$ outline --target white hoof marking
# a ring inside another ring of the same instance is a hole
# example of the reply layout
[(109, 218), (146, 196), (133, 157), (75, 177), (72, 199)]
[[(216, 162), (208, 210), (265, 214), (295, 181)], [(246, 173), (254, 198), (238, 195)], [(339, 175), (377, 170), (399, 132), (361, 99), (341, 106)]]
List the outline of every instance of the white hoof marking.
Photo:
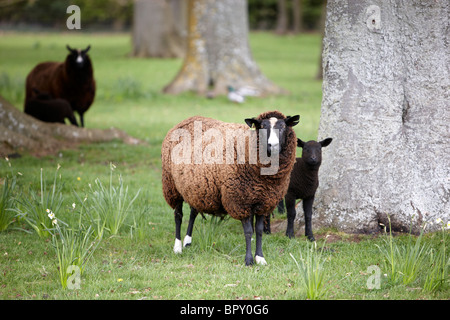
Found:
[(192, 240), (192, 237), (187, 235), (186, 235), (183, 242), (183, 246), (186, 247), (186, 246), (191, 244)]
[(257, 255), (256, 254), (255, 259), (256, 263), (262, 265), (267, 265), (267, 263), (264, 257), (261, 257)]
[(182, 252), (182, 245), (181, 240), (177, 239), (175, 239), (175, 242), (173, 250), (174, 250), (174, 253), (179, 254), (183, 253)]

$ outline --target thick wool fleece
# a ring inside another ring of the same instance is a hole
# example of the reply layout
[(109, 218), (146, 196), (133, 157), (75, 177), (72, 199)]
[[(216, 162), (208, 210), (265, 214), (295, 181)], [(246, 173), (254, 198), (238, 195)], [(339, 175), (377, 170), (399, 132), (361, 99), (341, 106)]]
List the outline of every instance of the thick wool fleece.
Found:
[[(172, 149), (181, 141), (171, 141), (172, 133), (178, 129), (187, 129), (191, 135), (192, 152), (194, 152), (194, 121), (201, 121), (203, 133), (212, 128), (219, 130), (225, 140), (227, 130), (252, 130), (244, 124), (225, 123), (217, 120), (196, 116), (183, 121), (169, 131), (162, 145), (162, 176), (163, 194), (168, 204), (173, 208), (185, 201), (199, 212), (220, 215), (228, 214), (236, 219), (241, 220), (253, 214), (260, 215), (267, 215), (271, 213), (285, 194), (289, 185), (290, 173), (294, 164), (296, 147), (296, 134), (289, 126), (286, 131), (286, 144), (279, 156), (279, 171), (273, 175), (261, 175), (261, 169), (262, 165), (259, 161), (255, 164), (250, 164), (246, 155), (246, 164), (237, 164), (235, 151), (235, 163), (227, 164), (224, 159), (223, 164), (195, 164), (192, 156), (190, 164), (181, 163), (176, 165), (171, 158)], [(262, 113), (257, 119), (263, 119), (274, 117), (281, 119), (286, 118), (283, 114), (277, 111)], [(203, 140), (202, 152), (212, 140)], [(236, 150), (236, 142), (233, 146)], [(223, 145), (227, 144), (224, 139)], [(223, 154), (225, 160), (225, 150)]]

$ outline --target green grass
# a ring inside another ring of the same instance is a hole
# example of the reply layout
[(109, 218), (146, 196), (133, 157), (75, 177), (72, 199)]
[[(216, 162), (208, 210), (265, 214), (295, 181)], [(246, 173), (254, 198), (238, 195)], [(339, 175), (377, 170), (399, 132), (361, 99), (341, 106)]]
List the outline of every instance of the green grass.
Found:
[[(277, 109), (288, 115), (301, 114), (301, 120), (295, 131), (303, 140), (316, 139), (320, 116), (321, 82), (315, 79), (320, 49), (320, 37), (314, 34), (280, 37), (267, 33), (252, 33), (250, 41), (255, 59), (265, 75), (277, 84), (290, 91), (291, 95), (263, 98), (250, 98), (242, 105), (231, 104), (224, 96), (211, 100), (188, 93), (177, 96), (162, 95), (161, 89), (173, 79), (182, 63), (181, 59), (135, 59), (129, 57), (131, 38), (129, 34), (68, 33), (63, 35), (50, 33), (40, 34), (4, 33), (0, 38), (0, 93), (22, 110), (25, 77), (36, 63), (48, 60), (62, 60), (66, 54), (65, 45), (84, 47), (90, 44), (98, 87), (95, 102), (84, 118), (88, 128), (118, 127), (131, 135), (146, 141), (147, 145), (131, 146), (116, 142), (82, 145), (75, 150), (61, 150), (57, 155), (35, 158), (25, 154), (19, 158), (10, 160), (13, 172), (20, 172), (15, 190), (19, 188), (26, 199), (32, 189), (39, 196), (41, 167), (48, 191), (52, 187), (55, 169), (59, 166), (63, 214), (54, 213), (64, 221), (70, 221), (71, 204), (75, 202), (78, 209), (97, 179), (106, 187), (110, 183), (110, 162), (117, 166), (113, 174), (121, 175), (131, 197), (140, 192), (133, 205), (136, 209), (127, 215), (116, 235), (104, 235), (81, 275), (80, 290), (63, 289), (59, 280), (58, 259), (50, 238), (39, 237), (23, 218), (16, 218), (6, 231), (0, 232), (0, 299), (306, 299), (307, 292), (302, 275), (291, 254), (299, 261), (301, 251), (304, 256), (310, 246), (303, 238), (287, 239), (282, 231), (263, 238), (263, 249), (268, 265), (248, 267), (244, 265), (245, 245), (241, 222), (231, 219), (218, 223), (210, 220), (202, 222), (200, 215), (194, 230), (192, 246), (185, 249), (181, 255), (175, 255), (172, 250), (175, 230), (173, 213), (162, 197), (160, 151), (161, 143), (168, 130), (178, 122), (192, 115), (202, 115), (230, 122), (241, 122), (266, 110)], [(448, 285), (438, 290), (422, 290), (427, 274), (420, 270), (416, 280), (408, 284), (390, 282), (384, 269), (385, 261), (378, 248), (385, 244), (384, 236), (352, 236), (325, 229), (316, 231), (316, 239), (323, 239), (327, 233), (337, 240), (326, 244), (320, 258), (326, 294), (321, 298), (332, 299), (449, 299)], [(368, 267), (374, 265), (381, 267), (381, 289), (367, 289)], [(440, 253), (442, 233), (424, 235), (422, 241)], [(2, 184), (10, 169), (6, 161), (0, 159), (0, 180)], [(190, 209), (185, 205), (182, 233), (186, 231)], [(408, 235), (393, 238), (399, 243), (408, 244)]]

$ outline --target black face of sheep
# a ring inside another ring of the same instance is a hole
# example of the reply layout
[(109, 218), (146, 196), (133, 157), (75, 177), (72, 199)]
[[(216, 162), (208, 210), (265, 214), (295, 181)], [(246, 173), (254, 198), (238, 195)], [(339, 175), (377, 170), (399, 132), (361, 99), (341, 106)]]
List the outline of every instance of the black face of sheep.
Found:
[(253, 118), (248, 118), (244, 120), (248, 126), (257, 130), (261, 133), (261, 130), (265, 130), (263, 137), (266, 139), (262, 142), (265, 147), (266, 145), (267, 155), (269, 157), (273, 154), (277, 154), (281, 153), (285, 146), (286, 142), (286, 128), (294, 126), (298, 124), (300, 116), (296, 115), (297, 116), (289, 116), (284, 119), (279, 119), (274, 117), (267, 119), (260, 120)]
[(68, 57), (68, 60), (70, 64), (76, 68), (81, 69), (86, 65), (86, 61), (88, 60), (88, 56), (87, 53), (90, 48), (90, 44), (86, 49), (82, 50), (73, 49), (68, 45), (66, 46), (70, 53)]
[(305, 163), (309, 166), (314, 167), (320, 167), (322, 160), (322, 147), (328, 146), (331, 142), (333, 138), (328, 138), (321, 141), (320, 142), (314, 141), (303, 142), (299, 137), (297, 140), (297, 146), (302, 148), (302, 158)]

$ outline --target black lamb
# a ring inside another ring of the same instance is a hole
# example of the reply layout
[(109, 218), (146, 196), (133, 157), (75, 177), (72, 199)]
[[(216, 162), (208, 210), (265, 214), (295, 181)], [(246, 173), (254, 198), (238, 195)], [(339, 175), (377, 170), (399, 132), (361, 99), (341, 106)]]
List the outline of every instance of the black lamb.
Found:
[(68, 118), (71, 124), (78, 126), (77, 122), (72, 109), (70, 105), (66, 100), (58, 98), (53, 98), (50, 94), (42, 92), (34, 88), (33, 88), (34, 96), (28, 99), (25, 105), (25, 113), (26, 113), (42, 121), (49, 122), (54, 122), (65, 123), (65, 118)]
[[(297, 146), (302, 148), (302, 157), (296, 159), (290, 178), (290, 183), (285, 198), (287, 213), (287, 224), (286, 235), (290, 238), (294, 238), (294, 220), (296, 215), (295, 206), (296, 199), (302, 199), (305, 219), (305, 234), (310, 241), (315, 241), (312, 230), (312, 209), (315, 193), (319, 185), (318, 174), (322, 159), (322, 148), (327, 146), (332, 142), (332, 138), (328, 138), (319, 142), (315, 141), (309, 141), (305, 143), (301, 139), (297, 139)], [(270, 216), (267, 216), (265, 227), (267, 233), (270, 233)], [(279, 212), (284, 212), (282, 199), (278, 206)]]

